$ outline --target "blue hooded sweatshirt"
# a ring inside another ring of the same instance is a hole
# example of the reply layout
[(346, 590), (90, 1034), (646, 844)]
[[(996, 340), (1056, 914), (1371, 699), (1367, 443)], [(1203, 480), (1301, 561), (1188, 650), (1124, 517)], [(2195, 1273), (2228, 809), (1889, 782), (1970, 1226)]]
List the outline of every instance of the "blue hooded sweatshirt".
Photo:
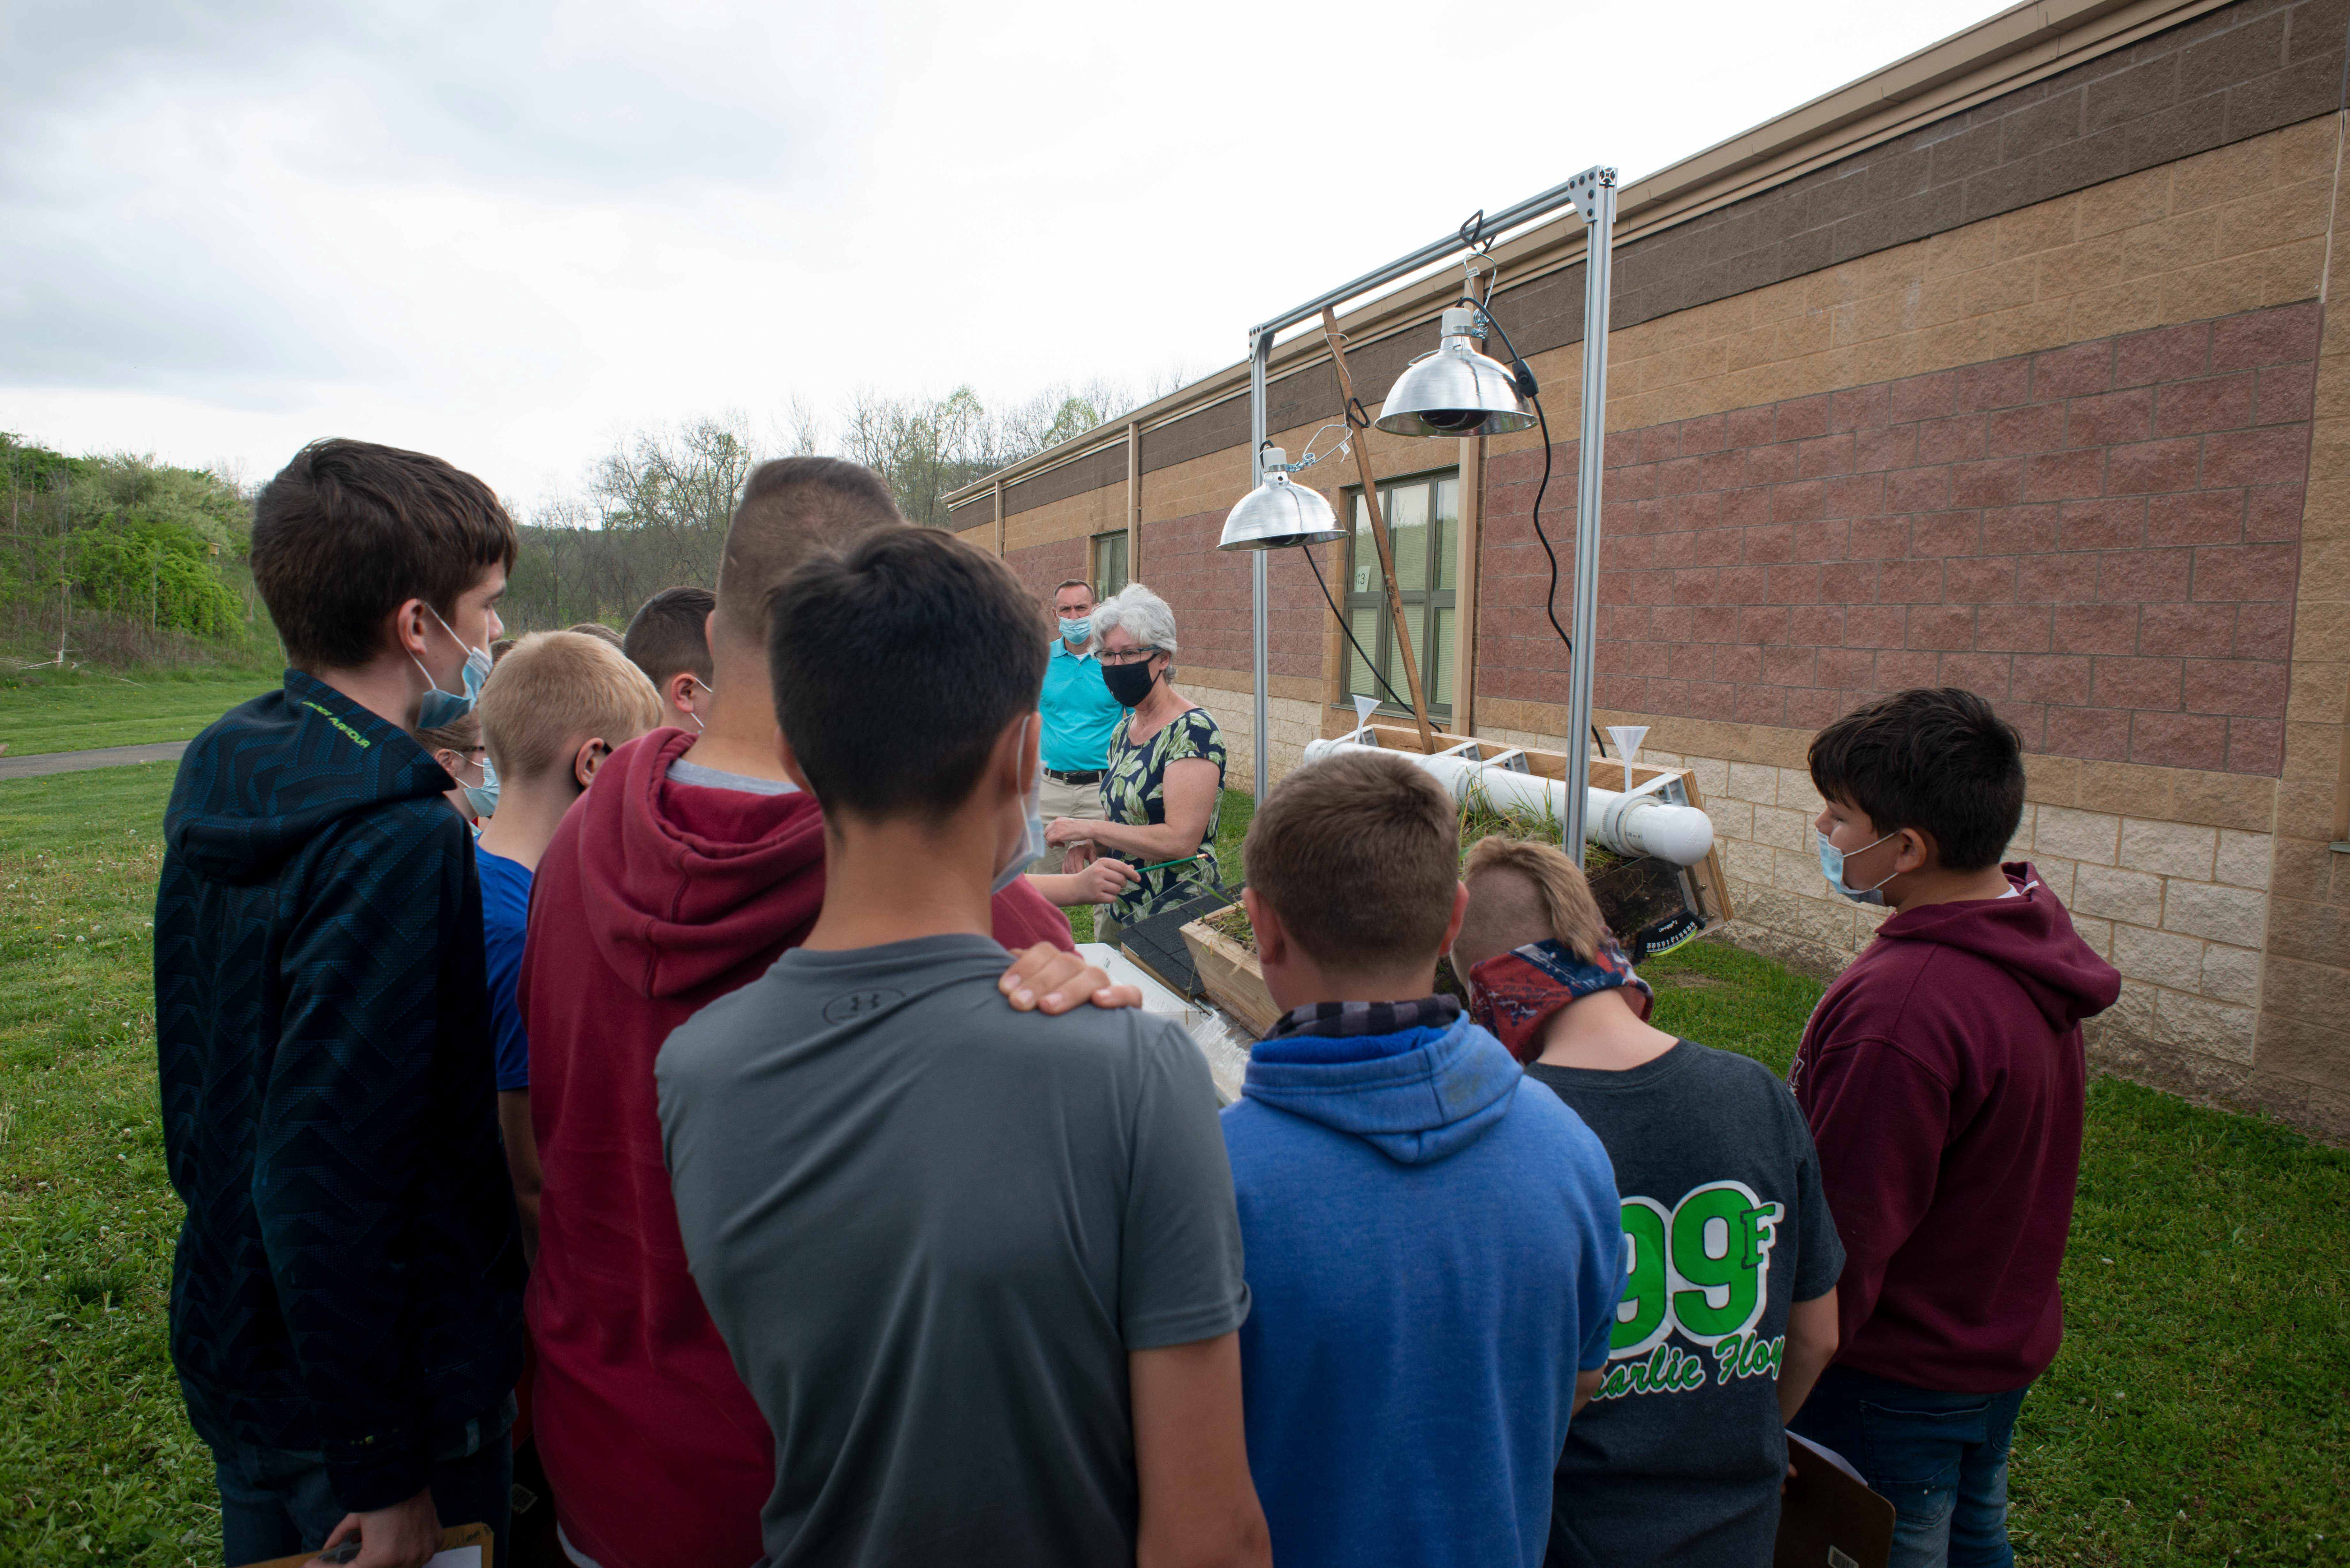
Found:
[(1241, 1332), (1248, 1456), (1278, 1563), (1288, 1568), (1317, 1564), (1539, 1568), (1547, 1542), (1555, 1467), (1565, 1438), (1576, 1372), (1604, 1366), (1624, 1274), (1617, 1193), (1608, 1156), (1578, 1116), (1523, 1072), (1494, 1036), (1459, 1017), (1450, 1024), (1368, 1036), (1279, 1035), (1256, 1046), (1241, 1102), (1223, 1112), (1254, 1308)]
[(188, 746), (168, 808), (154, 929), (159, 1072), (167, 1169), (187, 1209), (173, 1264), (170, 1345), (193, 1428), (213, 1447), (320, 1452), (338, 1506), (363, 1512), (408, 1498), (428, 1483), (432, 1454), (504, 1407), (521, 1367), (522, 1256), (497, 1127), (479, 888), (466, 826), (441, 796), (454, 782), (409, 734), (307, 673), (287, 670), (283, 687), (233, 710)]

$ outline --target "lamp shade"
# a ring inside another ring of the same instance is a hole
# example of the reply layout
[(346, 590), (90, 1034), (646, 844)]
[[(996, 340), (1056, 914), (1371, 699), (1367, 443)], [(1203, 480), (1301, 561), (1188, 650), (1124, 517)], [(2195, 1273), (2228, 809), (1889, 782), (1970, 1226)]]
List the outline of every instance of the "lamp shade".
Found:
[(1295, 483), (1287, 472), (1278, 466), (1285, 462), (1285, 453), (1276, 448), (1264, 452), (1266, 473), (1262, 483), (1240, 500), (1228, 514), (1218, 547), (1222, 550), (1266, 550), (1331, 541), (1346, 537), (1329, 504), (1318, 492)]
[(1474, 311), (1454, 307), (1444, 312), (1439, 348), (1409, 364), (1388, 394), (1375, 425), (1385, 432), (1411, 436), (1449, 437), (1505, 434), (1533, 427), (1537, 421), (1508, 369), (1476, 349), (1471, 330)]

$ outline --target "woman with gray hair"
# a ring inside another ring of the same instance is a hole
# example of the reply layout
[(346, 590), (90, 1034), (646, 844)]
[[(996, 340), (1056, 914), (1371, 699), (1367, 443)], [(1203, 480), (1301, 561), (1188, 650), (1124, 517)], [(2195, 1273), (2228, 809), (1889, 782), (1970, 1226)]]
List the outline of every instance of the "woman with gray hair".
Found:
[(1170, 679), (1177, 639), (1174, 617), (1163, 598), (1137, 582), (1097, 607), (1092, 618), (1097, 654), (1106, 685), (1128, 711), (1112, 732), (1101, 792), (1106, 821), (1057, 817), (1045, 830), (1048, 846), (1091, 842), (1097, 850), (1143, 868), (1140, 882), (1096, 916), (1096, 940), (1115, 942), (1119, 929), (1215, 889), (1222, 881), (1214, 846), (1225, 766), (1225, 747), (1214, 718), (1173, 688)]

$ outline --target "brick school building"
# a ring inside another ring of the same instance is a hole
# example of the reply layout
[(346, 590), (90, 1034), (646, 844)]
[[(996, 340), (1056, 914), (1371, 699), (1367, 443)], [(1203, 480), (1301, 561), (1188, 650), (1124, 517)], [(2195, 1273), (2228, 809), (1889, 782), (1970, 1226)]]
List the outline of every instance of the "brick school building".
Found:
[[(2032, 787), (2018, 841), (2126, 985), (2091, 1038), (2096, 1063), (2149, 1083), (2261, 1106), (2336, 1138), (2350, 1137), (2350, 857), (2328, 847), (2350, 835), (2350, 313), (2328, 309), (2330, 277), (2350, 279), (2350, 210), (2340, 200), (2347, 0), (2059, 0), (2017, 8), (1623, 190), (1619, 200), (1595, 705), (1601, 722), (1652, 725), (1646, 754), (1696, 768), (1722, 844), (1744, 940), (1816, 965), (1841, 964), (1870, 937), (1875, 914), (1831, 896), (1813, 856), (1805, 746), (1814, 729), (1874, 693), (1925, 684), (1961, 684), (1991, 697), (2024, 734)], [(956, 493), (952, 524), (1046, 590), (1062, 577), (1147, 581), (1173, 605), (1183, 634), (1178, 680), (1222, 723), (1236, 781), (1251, 769), (1249, 557), (1214, 549), (1225, 512), (1250, 485), (1245, 365), (1241, 363)], [(1415, 440), (1370, 432), (1418, 657), (1445, 728), (1513, 743), (1565, 745), (1566, 654), (1544, 616), (1547, 566), (1528, 525), (1541, 439)], [(1543, 515), (1563, 559), (1572, 540), (1583, 293), (1582, 224), (1570, 214), (1502, 247), (1493, 310), (1543, 381), (1556, 464)], [(1351, 693), (1376, 691), (1295, 550), (1271, 555), (1272, 770), (1294, 767), (1305, 740), (1352, 727)], [(1354, 378), (1367, 402), (1435, 340), (1434, 316), (1459, 293), (1457, 270), (1343, 317)], [(1294, 458), (1339, 407), (1328, 351), (1315, 330), (1275, 348), (1268, 427)], [(1363, 533), (1313, 553), (1359, 637), (1402, 690), (1374, 555)], [(1351, 462), (1299, 474), (1359, 520)]]

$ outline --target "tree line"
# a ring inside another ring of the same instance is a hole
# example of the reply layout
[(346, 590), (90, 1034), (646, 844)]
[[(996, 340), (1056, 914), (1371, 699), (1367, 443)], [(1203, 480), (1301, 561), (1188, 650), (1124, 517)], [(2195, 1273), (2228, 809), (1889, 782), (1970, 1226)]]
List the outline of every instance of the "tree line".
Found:
[[(620, 626), (652, 592), (674, 585), (714, 586), (727, 520), (750, 470), (767, 458), (823, 453), (846, 457), (880, 472), (912, 523), (944, 527), (947, 494), (998, 469), (1105, 423), (1183, 383), (1180, 369), (1137, 388), (1105, 380), (1053, 387), (1023, 400), (991, 408), (967, 385), (936, 397), (858, 392), (827, 416), (794, 398), (762, 431), (739, 410), (626, 433), (589, 464), (578, 483), (526, 505), (509, 501), (523, 539), (501, 616), (515, 630), (546, 629), (589, 620)], [(0, 431), (0, 512), (7, 545), (0, 554), (0, 642), (20, 665), (273, 658), (279, 650), (246, 568), (254, 493), (229, 464), (196, 471), (124, 452), (72, 457)]]
[(220, 652), (241, 651), (255, 634), (255, 608), (243, 566), (250, 528), (249, 500), (233, 475), (161, 464), (150, 457), (127, 453), (71, 457), (0, 431), (0, 523), (7, 546), (0, 552), (0, 643), (19, 653), (18, 664), (36, 657), (55, 664), (148, 662), (200, 648)]
[(883, 476), (908, 518), (920, 525), (946, 526), (946, 496), (993, 472), (1107, 422), (1181, 384), (1186, 378), (1176, 369), (1138, 388), (1107, 380), (1057, 386), (1002, 408), (991, 408), (967, 385), (938, 397), (899, 397), (860, 391), (828, 419), (795, 399), (763, 438), (742, 411), (706, 415), (628, 435), (591, 465), (580, 488), (546, 499), (522, 516), (524, 546), (501, 613), (511, 626), (541, 628), (592, 620), (621, 625), (644, 599), (665, 586), (713, 586), (725, 525), (742, 483), (758, 462), (774, 457), (827, 453), (862, 463)]

